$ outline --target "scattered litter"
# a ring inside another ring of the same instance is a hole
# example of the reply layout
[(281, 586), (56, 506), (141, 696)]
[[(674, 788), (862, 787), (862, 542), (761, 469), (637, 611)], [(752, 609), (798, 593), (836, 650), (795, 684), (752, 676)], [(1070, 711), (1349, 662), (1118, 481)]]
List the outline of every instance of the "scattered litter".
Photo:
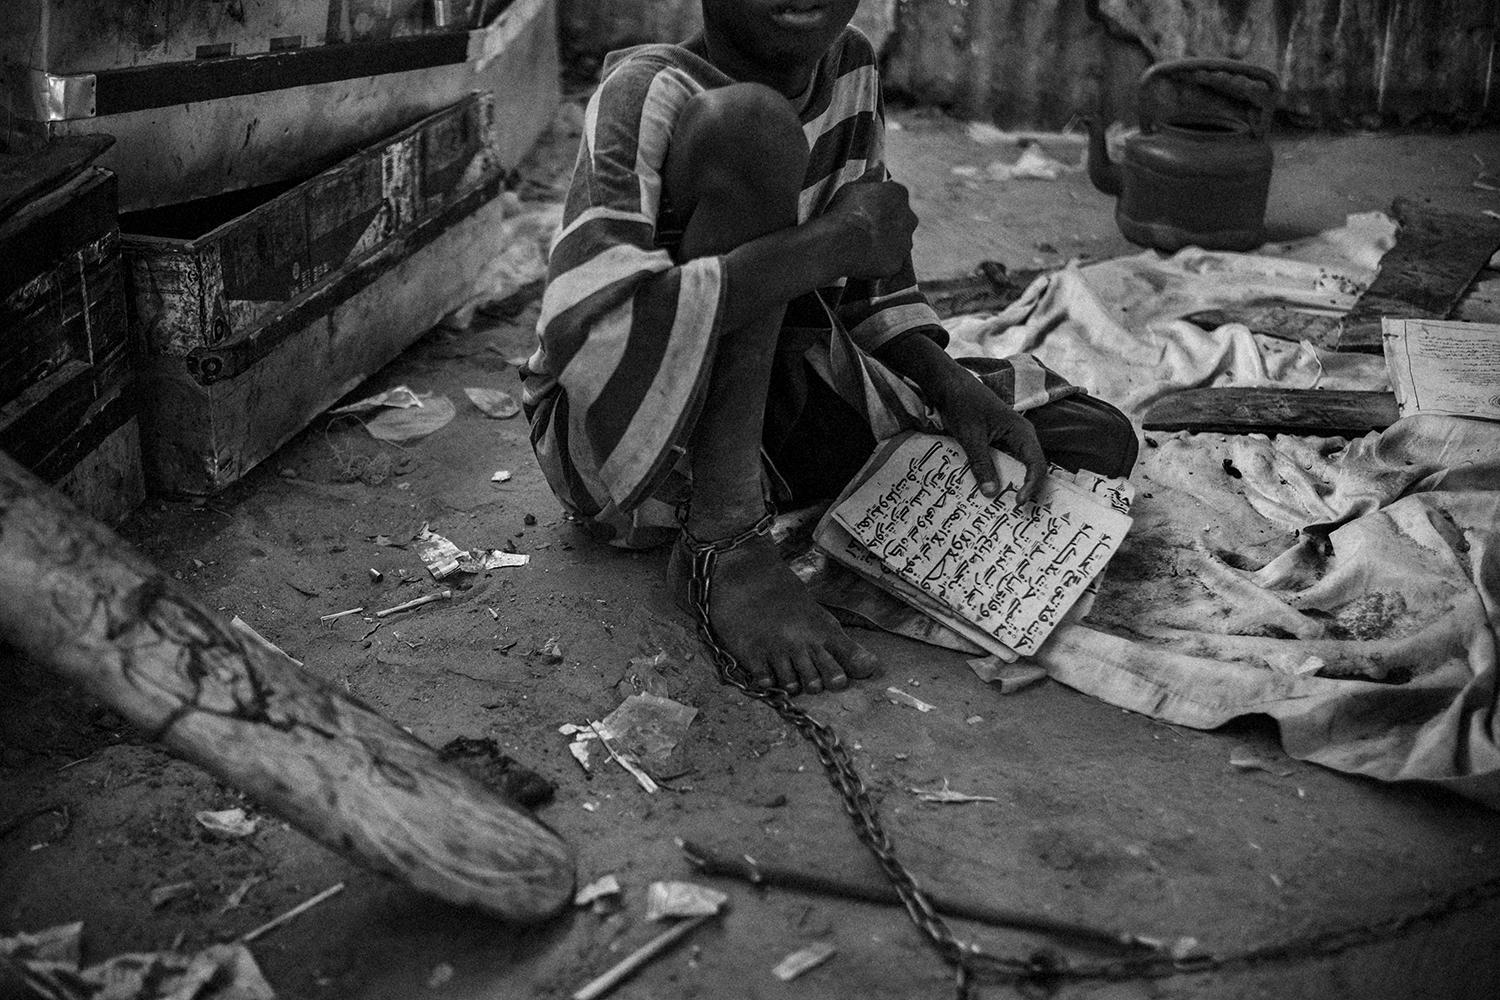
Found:
[(648, 887), (646, 919), (650, 921), (659, 921), (667, 918), (711, 915), (718, 912), (728, 899), (726, 894), (716, 889), (694, 883), (681, 881), (657, 881)]
[(1472, 182), (1473, 187), (1480, 190), (1500, 192), (1500, 174), (1486, 171), (1481, 171)]
[(627, 755), (617, 752), (606, 737), (600, 732), (598, 724), (591, 723), (589, 728), (604, 747), (611, 758), (631, 775), (649, 795), (658, 791), (660, 786)]
[(905, 705), (923, 713), (934, 711), (935, 706), (925, 702), (898, 688), (893, 686), (887, 688), (885, 693), (889, 701), (895, 704)]
[(270, 649), (298, 667), (302, 667), (304, 663), (288, 654), (278, 646), (267, 639), (236, 614), (231, 621), (231, 626), (242, 634)]
[(944, 804), (959, 804), (981, 802), (999, 802), (997, 798), (990, 796), (974, 795), (951, 790), (949, 779), (945, 777), (941, 788), (925, 789), (914, 787), (909, 788), (910, 792), (916, 794), (920, 801)]
[(1169, 939), (1139, 935), (1134, 935), (1132, 939), (1136, 943), (1161, 954), (1166, 954), (1176, 961), (1183, 961), (1192, 955), (1198, 944), (1198, 940), (1190, 936), (1185, 936)]
[(386, 623), (382, 621), (378, 621), (365, 633), (361, 637), (361, 641), (368, 639)]
[(591, 882), (578, 891), (574, 900), (575, 905), (581, 907), (590, 905), (607, 898), (621, 896), (622, 890), (616, 876), (611, 873), (603, 876)]
[(456, 969), (449, 963), (439, 963), (433, 968), (426, 981), (427, 989), (438, 989), (453, 979)]
[(365, 429), (376, 439), (393, 443), (400, 443), (420, 438), (444, 427), (454, 418), (456, 411), (454, 405), (447, 397), (438, 395), (423, 396), (420, 407), (409, 409), (386, 409), (364, 422)]
[(77, 922), (33, 933), (0, 938), (0, 955), (18, 970), (33, 993), (62, 1000), (154, 1000), (158, 998), (190, 998), (194, 1000), (275, 1000), (275, 993), (259, 969), (249, 949), (242, 944), (212, 945), (192, 955), (172, 951), (122, 954), (87, 968), (80, 968), (82, 923)]
[(508, 470), (498, 470), (491, 476), (491, 482), (496, 483), (504, 483), (512, 480), (512, 473)]
[(207, 830), (220, 836), (237, 839), (253, 835), (259, 822), (249, 817), (241, 807), (218, 811), (200, 811), (194, 814), (196, 821)]
[(190, 881), (161, 886), (153, 889), (150, 894), (150, 904), (153, 909), (159, 909), (175, 899), (188, 894), (194, 890), (195, 884)]
[(1064, 174), (1078, 169), (1048, 155), (1038, 144), (1028, 144), (1015, 163), (1009, 164), (1002, 161), (992, 162), (986, 169), (986, 175), (992, 180), (1008, 180), (1029, 179), (1051, 181), (1056, 181)]
[(361, 606), (329, 614), (320, 616), (319, 621), (324, 623), (336, 620), (345, 617), (358, 614), (364, 611), (364, 607)]
[(965, 720), (967, 725), (976, 725), (984, 721), (984, 717), (980, 715), (972, 715)]
[(772, 970), (775, 977), (783, 982), (789, 982), (824, 963), (836, 953), (836, 947), (830, 942), (816, 942), (784, 957)]
[(472, 574), (503, 568), (523, 566), (529, 562), (530, 555), (504, 552), (498, 549), (461, 550), (447, 538), (432, 531), (425, 522), (414, 541), (419, 555), (435, 580), (442, 580), (458, 572)]
[(1046, 669), (1034, 664), (1008, 663), (1000, 657), (992, 655), (980, 658), (969, 659), (967, 663), (976, 675), (985, 682), (998, 686), (999, 692), (1004, 695), (1012, 694), (1047, 678)]
[(587, 801), (580, 806), (586, 811), (592, 813), (598, 810), (598, 803)]
[(261, 882), (265, 881), (265, 876), (257, 875), (250, 875), (245, 878), (230, 894), (225, 900), (218, 912), (220, 916), (241, 906), (251, 889)]
[(380, 547), (405, 548), (404, 543), (399, 543), (393, 540), (389, 535), (379, 534), (371, 537), (372, 543)]
[(431, 594), (385, 609), (375, 612), (376, 618), (383, 618), (398, 613), (414, 609), (433, 602), (445, 600), (452, 596), (452, 590), (445, 590), (438, 593)]
[(1487, 209), (1482, 212), (1483, 215), (1500, 220), (1500, 212), (1492, 209)]
[(1229, 760), (1231, 765), (1242, 770), (1258, 770), (1280, 777), (1286, 777), (1295, 773), (1293, 769), (1286, 767), (1275, 760), (1260, 753), (1247, 745), (1241, 744), (1232, 748)]
[(649, 693), (639, 693), (627, 698), (601, 722), (591, 722), (585, 725), (565, 724), (559, 728), (560, 733), (574, 737), (569, 747), (571, 754), (587, 772), (595, 768), (592, 751), (594, 743), (601, 745), (609, 756), (635, 777), (645, 790), (653, 793), (660, 787), (641, 766), (659, 771), (666, 766), (673, 751), (686, 735), (698, 709)]
[(980, 173), (980, 168), (970, 165), (959, 165), (951, 168), (951, 173), (956, 176), (968, 178), (978, 177)]
[(554, 636), (548, 638), (541, 646), (533, 649), (533, 653), (540, 656), (545, 664), (557, 664), (563, 662), (564, 654), (559, 637)]
[(495, 419), (509, 419), (520, 413), (520, 406), (510, 394), (502, 390), (485, 388), (464, 388), (465, 394), (476, 407), (488, 416)]
[(277, 917), (239, 937), (237, 941), (242, 944), (248, 944), (290, 921), (342, 891), (345, 886), (341, 881), (321, 892)]
[(608, 970), (573, 993), (572, 1000), (599, 1000), (654, 958), (691, 933), (704, 923), (713, 918), (716, 914), (704, 914), (682, 922), (664, 932), (634, 951)]
[(382, 409), (395, 409), (418, 408), (424, 406), (423, 399), (406, 385), (401, 385), (386, 391), (344, 406), (329, 410), (330, 415), (357, 414)]

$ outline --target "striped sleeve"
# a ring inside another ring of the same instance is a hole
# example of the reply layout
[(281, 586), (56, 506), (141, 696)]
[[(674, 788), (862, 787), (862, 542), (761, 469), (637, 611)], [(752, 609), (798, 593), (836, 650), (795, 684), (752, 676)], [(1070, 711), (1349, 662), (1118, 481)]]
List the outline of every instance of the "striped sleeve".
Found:
[[(866, 37), (851, 28), (842, 40), (832, 84), (804, 125), (811, 151), (807, 184), (804, 189), (801, 208), (804, 219), (824, 211), (839, 188), (863, 175), (871, 165), (883, 162), (885, 155), (884, 109), (874, 51)], [(870, 353), (913, 329), (926, 328), (931, 336), (945, 339), (938, 317), (918, 287), (910, 257), (900, 272), (881, 280), (847, 280), (838, 297), (837, 314), (857, 346)]]
[(672, 449), (700, 405), (708, 371), (708, 354), (721, 318), (724, 283), (720, 258), (700, 258), (679, 266), (654, 243), (666, 150), (679, 110), (698, 90), (684, 73), (650, 60), (633, 60), (615, 67), (588, 104), (580, 150), (560, 229), (554, 241), (538, 327), (542, 346), (530, 366), (535, 373), (552, 378), (567, 394), (574, 447), (582, 446), (614, 503), (626, 510), (644, 500), (673, 462)]

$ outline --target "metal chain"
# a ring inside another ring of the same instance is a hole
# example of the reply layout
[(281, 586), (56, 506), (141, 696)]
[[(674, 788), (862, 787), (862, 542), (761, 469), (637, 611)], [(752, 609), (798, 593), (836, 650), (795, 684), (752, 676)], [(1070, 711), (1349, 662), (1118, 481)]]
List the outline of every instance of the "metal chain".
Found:
[(1165, 946), (1142, 937), (1137, 940), (1156, 949), (1156, 954), (1124, 957), (1111, 961), (1073, 964), (1051, 950), (1038, 950), (1025, 959), (992, 954), (958, 938), (932, 905), (909, 870), (901, 862), (864, 783), (837, 732), (796, 705), (785, 688), (755, 686), (717, 636), (708, 617), (712, 578), (719, 556), (768, 531), (775, 518), (774, 509), (753, 526), (730, 538), (705, 542), (683, 532), (691, 558), (687, 599), (698, 619), (698, 633), (710, 654), (721, 682), (770, 707), (812, 745), (862, 844), (869, 850), (901, 900), (912, 922), (943, 960), (952, 967), (958, 1000), (968, 1000), (977, 977), (1006, 982), (1026, 981), (1045, 988), (1064, 981), (1154, 979), (1332, 956), (1359, 946), (1375, 943), (1500, 897), (1500, 878), (1469, 886), (1424, 909), (1381, 920), (1227, 953), (1178, 956), (1164, 954)]

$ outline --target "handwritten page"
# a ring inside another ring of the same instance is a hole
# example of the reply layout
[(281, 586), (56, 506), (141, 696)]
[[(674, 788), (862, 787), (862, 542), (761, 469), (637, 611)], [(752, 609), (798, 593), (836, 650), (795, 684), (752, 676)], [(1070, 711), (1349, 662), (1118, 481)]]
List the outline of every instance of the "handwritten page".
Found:
[(1130, 525), (1128, 488), (1077, 482), (1065, 472), (1048, 476), (1037, 501), (1021, 506), (1014, 499), (1025, 472), (1017, 460), (996, 451), (1004, 490), (993, 500), (982, 495), (962, 449), (951, 439), (922, 433), (894, 439), (867, 465), (855, 487), (830, 511), (830, 517), (897, 578), (982, 632), (1021, 654), (1033, 654), (1117, 549)]
[(1421, 319), (1386, 319), (1382, 320), (1384, 352), (1402, 417), (1419, 413), (1455, 415), (1500, 420), (1500, 324)]

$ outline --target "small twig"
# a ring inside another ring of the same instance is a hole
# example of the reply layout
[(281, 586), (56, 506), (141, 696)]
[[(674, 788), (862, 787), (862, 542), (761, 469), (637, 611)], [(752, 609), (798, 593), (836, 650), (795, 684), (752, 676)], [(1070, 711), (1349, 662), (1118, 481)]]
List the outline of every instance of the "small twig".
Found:
[(396, 606), (375, 612), (376, 618), (383, 618), (398, 613), (414, 609), (427, 604), (448, 599), (452, 596), (452, 590), (446, 590), (420, 597)]
[(363, 612), (365, 608), (361, 606), (334, 613), (324, 615), (320, 616), (319, 621), (324, 623)]
[(367, 639), (382, 627), (386, 623), (383, 621), (378, 621), (361, 637), (361, 641)]
[(702, 914), (687, 920), (667, 930), (633, 952), (607, 971), (579, 989), (572, 995), (572, 1000), (597, 1000), (605, 995), (651, 960), (703, 924), (718, 914)]
[(249, 943), (277, 928), (342, 891), (346, 886), (341, 882), (330, 887), (268, 922), (242, 935), (237, 939), (239, 943)]

